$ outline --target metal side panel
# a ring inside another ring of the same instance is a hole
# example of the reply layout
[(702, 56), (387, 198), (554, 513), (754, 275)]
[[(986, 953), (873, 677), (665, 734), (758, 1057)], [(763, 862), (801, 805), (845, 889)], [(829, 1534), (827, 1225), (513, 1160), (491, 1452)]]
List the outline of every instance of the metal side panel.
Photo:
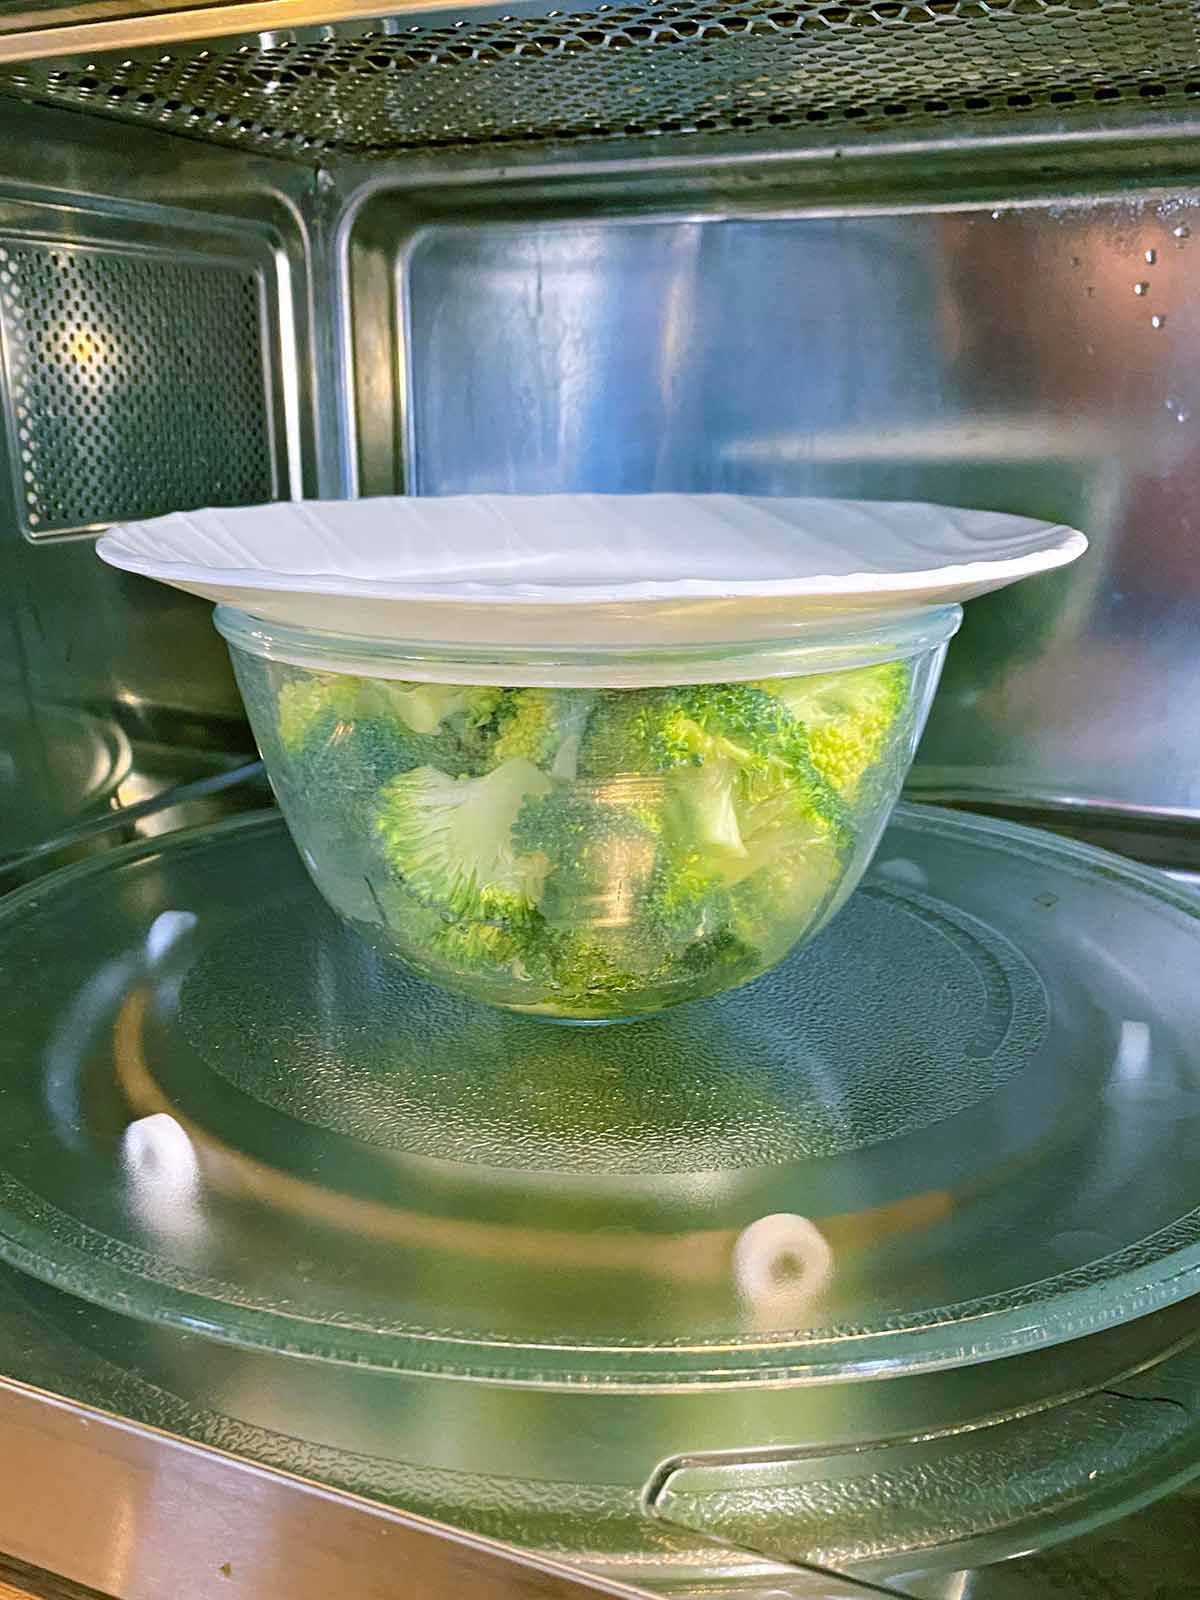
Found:
[[(113, 521), (216, 502), (239, 503), (342, 488), (340, 440), (321, 407), (337, 415), (331, 362), (313, 314), (328, 253), (312, 174), (270, 160), (197, 148), (148, 130), (135, 139), (71, 114), (6, 105), (0, 113), (0, 858), (28, 849), (82, 817), (143, 800), (162, 784), (141, 756), (151, 748), (234, 754), (251, 750), (227, 658), (203, 603), (107, 568), (96, 559), (91, 533)], [(207, 757), (172, 777), (197, 779), (214, 770)]]
[(638, 173), (493, 168), (450, 184), (373, 185), (349, 228), (346, 263), (363, 492), (586, 491), (705, 491), (924, 499), (1016, 511), (1082, 526), (1094, 547), (1076, 568), (973, 603), (951, 655), (913, 782), (920, 791), (982, 803), (1103, 808), (1141, 824), (1194, 830), (1200, 811), (1193, 710), (1200, 688), (1195, 619), (1200, 590), (1200, 305), (1193, 282), (1200, 237), (1200, 193), (1122, 188), (1080, 199), (1046, 186), (1022, 201), (976, 192), (970, 199), (849, 199), (852, 161), (826, 163), (823, 197), (799, 168), (763, 161), (700, 170), (664, 160)]
[(286, 1595), (289, 1600), (325, 1600), (333, 1593), (365, 1600), (406, 1593), (436, 1600), (589, 1600), (600, 1595), (646, 1600), (639, 1590), (580, 1576), (554, 1563), (238, 1460), (0, 1378), (0, 1549), (18, 1559), (119, 1600), (219, 1600)]

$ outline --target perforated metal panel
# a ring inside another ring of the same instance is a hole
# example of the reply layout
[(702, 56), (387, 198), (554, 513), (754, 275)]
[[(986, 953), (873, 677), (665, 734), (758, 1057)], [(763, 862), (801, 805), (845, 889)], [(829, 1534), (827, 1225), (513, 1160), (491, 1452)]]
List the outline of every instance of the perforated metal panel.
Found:
[(295, 153), (340, 151), (370, 157), (410, 148), (514, 141), (745, 129), (809, 123), (863, 126), (1053, 108), (1124, 99), (1162, 103), (1200, 96), (1197, 6), (1189, 0), (845, 0), (839, 3), (681, 2), (503, 16), (411, 19), (294, 32), (284, 43), (226, 41), (126, 56), (32, 64), (0, 74), (0, 89), (229, 143)]
[(36, 538), (175, 509), (266, 500), (276, 492), (263, 357), (262, 286), (254, 266), (112, 249), (0, 238), (0, 327), (10, 455), (26, 532)]

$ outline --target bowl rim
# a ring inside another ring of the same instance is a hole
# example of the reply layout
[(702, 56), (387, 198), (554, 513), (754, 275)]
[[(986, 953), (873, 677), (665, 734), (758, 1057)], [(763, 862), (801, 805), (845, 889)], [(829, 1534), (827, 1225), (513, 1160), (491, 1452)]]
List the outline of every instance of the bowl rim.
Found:
[(400, 680), (487, 685), (580, 688), (664, 687), (685, 683), (730, 682), (847, 670), (925, 654), (941, 647), (959, 630), (963, 609), (957, 604), (930, 605), (901, 613), (866, 613), (831, 621), (798, 620), (786, 634), (765, 640), (648, 647), (620, 645), (602, 646), (433, 643), (378, 636), (352, 635), (261, 618), (224, 603), (216, 606), (213, 623), (234, 652), (316, 671)]

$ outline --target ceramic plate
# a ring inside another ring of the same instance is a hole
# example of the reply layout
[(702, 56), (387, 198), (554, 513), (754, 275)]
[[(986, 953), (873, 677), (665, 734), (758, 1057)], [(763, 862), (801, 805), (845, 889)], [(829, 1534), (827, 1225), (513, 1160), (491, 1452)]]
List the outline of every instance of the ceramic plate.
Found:
[(991, 512), (913, 503), (699, 495), (501, 495), (288, 503), (181, 513), (114, 528), (98, 542), (106, 562), (279, 622), (371, 637), (470, 643), (598, 645), (700, 644), (781, 637), (815, 622), (836, 628), (839, 618), (951, 604), (1071, 562), (1087, 548), (1085, 536), (1065, 526)]

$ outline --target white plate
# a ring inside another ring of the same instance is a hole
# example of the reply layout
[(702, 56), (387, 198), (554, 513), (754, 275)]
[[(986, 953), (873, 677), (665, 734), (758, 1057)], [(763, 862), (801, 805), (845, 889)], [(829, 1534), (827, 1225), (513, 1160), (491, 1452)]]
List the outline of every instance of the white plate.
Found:
[(1088, 547), (1084, 535), (1068, 527), (1008, 515), (914, 503), (695, 495), (392, 497), (351, 501), (303, 502), (181, 513), (115, 528), (99, 540), (98, 553), (110, 564), (234, 606), (263, 619), (369, 637), (445, 643), (573, 646), (697, 644), (776, 638), (817, 622), (836, 629), (839, 616), (908, 611), (960, 601), (1075, 560)]

